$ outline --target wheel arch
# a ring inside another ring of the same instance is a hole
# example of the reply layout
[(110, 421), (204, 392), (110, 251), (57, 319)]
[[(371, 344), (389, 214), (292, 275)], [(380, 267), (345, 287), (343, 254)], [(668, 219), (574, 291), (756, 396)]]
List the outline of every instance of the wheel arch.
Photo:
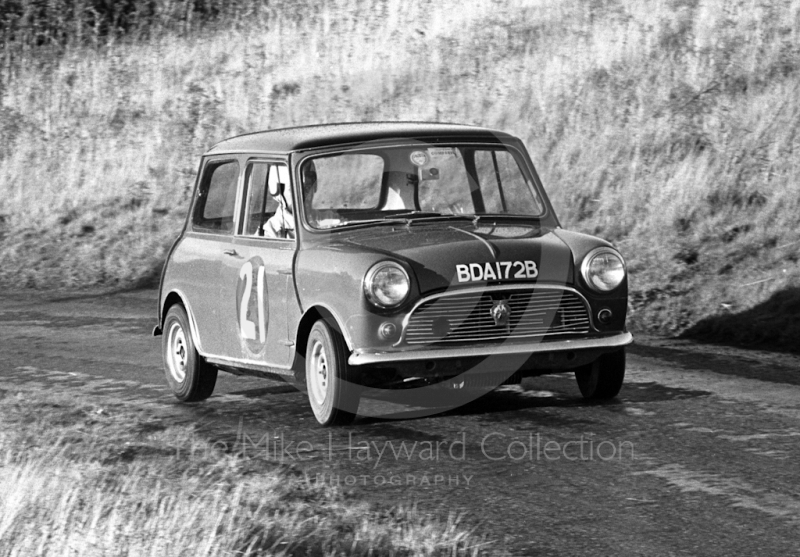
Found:
[(180, 304), (186, 312), (189, 320), (190, 328), (190, 333), (196, 349), (200, 355), (205, 356), (198, 333), (193, 311), (184, 294), (177, 290), (173, 290), (164, 298), (164, 302), (161, 311), (159, 327), (163, 329), (165, 319), (169, 310), (173, 305)]
[(318, 304), (308, 308), (302, 317), (298, 325), (295, 342), (295, 369), (299, 362), (304, 360), (307, 348), (307, 340), (314, 323), (320, 319), (324, 320), (342, 336), (349, 351), (353, 350), (352, 342), (346, 330), (342, 325), (340, 320), (330, 308), (324, 305)]

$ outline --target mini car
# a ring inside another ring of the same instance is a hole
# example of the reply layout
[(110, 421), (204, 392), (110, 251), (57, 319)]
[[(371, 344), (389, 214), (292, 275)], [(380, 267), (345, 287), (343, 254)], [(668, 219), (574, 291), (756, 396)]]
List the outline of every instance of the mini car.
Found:
[(310, 406), (320, 425), (342, 424), (353, 420), (366, 389), (415, 393), (427, 387), (492, 388), (533, 375), (573, 371), (583, 398), (610, 399), (619, 393), (625, 375), (625, 347), (633, 340), (626, 328), (627, 274), (622, 256), (609, 242), (562, 228), (521, 139), (487, 128), (453, 124), (381, 122), (318, 125), (250, 133), (222, 141), (202, 156), (190, 208), (182, 232), (169, 253), (161, 277), (156, 335), (161, 335), (166, 380), (180, 401), (199, 401), (212, 395), (218, 371), (288, 378), (306, 385)]

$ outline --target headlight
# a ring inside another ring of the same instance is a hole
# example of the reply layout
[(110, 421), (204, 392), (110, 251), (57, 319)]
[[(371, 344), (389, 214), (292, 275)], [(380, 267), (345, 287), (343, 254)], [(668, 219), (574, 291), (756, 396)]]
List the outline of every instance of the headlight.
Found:
[(626, 272), (624, 262), (619, 254), (612, 249), (603, 247), (593, 250), (585, 257), (581, 266), (581, 271), (584, 279), (591, 288), (599, 292), (608, 292), (619, 286), (625, 278)]
[(364, 292), (368, 300), (374, 305), (381, 308), (390, 308), (401, 304), (408, 296), (410, 289), (410, 283), (408, 275), (403, 267), (394, 262), (384, 261), (374, 265), (367, 273), (364, 279)]

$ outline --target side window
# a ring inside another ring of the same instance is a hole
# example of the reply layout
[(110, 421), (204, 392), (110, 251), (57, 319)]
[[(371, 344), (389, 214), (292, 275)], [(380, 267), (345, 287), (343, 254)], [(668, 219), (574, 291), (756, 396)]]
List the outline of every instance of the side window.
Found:
[[(269, 194), (269, 186), (279, 182), (284, 183), (288, 189), (289, 183), (289, 176), (288, 169), (285, 165), (262, 162), (248, 164), (246, 179), (246, 201), (244, 209), (242, 234), (249, 236), (264, 236), (264, 224), (275, 215), (279, 205), (278, 201)], [(291, 192), (287, 191), (285, 195), (290, 196)]]
[(225, 233), (232, 233), (233, 228), (235, 204), (239, 167), (237, 161), (227, 161), (219, 163), (211, 163), (206, 166), (198, 194), (198, 198), (193, 218), (193, 228), (200, 229), (218, 231)]

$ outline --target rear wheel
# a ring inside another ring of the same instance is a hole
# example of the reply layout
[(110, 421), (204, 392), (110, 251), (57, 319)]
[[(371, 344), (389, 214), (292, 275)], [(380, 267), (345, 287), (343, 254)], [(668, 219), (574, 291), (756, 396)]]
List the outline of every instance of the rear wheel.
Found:
[(352, 422), (357, 411), (362, 388), (353, 381), (353, 373), (347, 362), (347, 349), (341, 334), (332, 328), (324, 320), (318, 320), (313, 326), (309, 334), (306, 353), (306, 383), (310, 405), (317, 421), (324, 426), (333, 425), (342, 425)]
[(188, 402), (204, 400), (210, 396), (214, 389), (217, 377), (217, 369), (209, 364), (197, 353), (190, 330), (188, 317), (184, 308), (177, 304), (170, 307), (164, 322), (162, 342), (162, 348), (166, 379), (174, 395), (181, 401)]
[(575, 370), (576, 379), (582, 395), (586, 400), (606, 400), (614, 398), (620, 392), (624, 379), (626, 363), (624, 348), (615, 352), (604, 354), (592, 363)]

